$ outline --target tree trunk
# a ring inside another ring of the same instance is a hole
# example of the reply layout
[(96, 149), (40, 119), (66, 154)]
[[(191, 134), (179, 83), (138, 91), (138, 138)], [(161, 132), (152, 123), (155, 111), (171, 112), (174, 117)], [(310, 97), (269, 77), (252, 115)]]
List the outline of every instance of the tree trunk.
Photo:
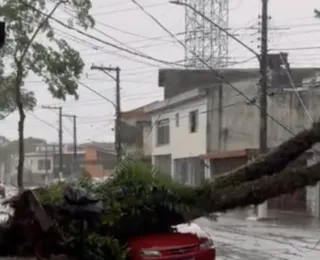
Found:
[(24, 127), (25, 115), (23, 105), (23, 103), (21, 99), (21, 87), (23, 70), (22, 65), (21, 63), (17, 63), (17, 67), (16, 90), (16, 100), (17, 106), (19, 113), (18, 132), (19, 138), (19, 156), (17, 174), (17, 183), (19, 191), (20, 192), (22, 192), (24, 188), (23, 181), (24, 159)]
[(285, 194), (292, 193), (299, 189), (317, 184), (320, 180), (320, 163), (319, 163), (312, 166), (285, 170), (272, 176), (266, 176), (254, 181), (244, 183), (236, 187), (230, 187), (217, 190), (207, 190), (207, 187), (203, 187), (199, 189), (200, 194), (199, 195), (200, 201), (209, 201), (207, 205), (209, 212), (222, 212), (231, 209), (253, 205), (257, 205), (269, 199)]
[(312, 147), (316, 143), (320, 141), (320, 123), (315, 123), (312, 128), (302, 131), (295, 136), (286, 141), (276, 148), (264, 156), (261, 157), (255, 161), (242, 167), (232, 171), (214, 179), (210, 186), (212, 190), (223, 188), (232, 187), (236, 187), (244, 182), (251, 181), (261, 178), (263, 176), (270, 176), (274, 174), (283, 170), (288, 164), (296, 159), (300, 155), (304, 152)]

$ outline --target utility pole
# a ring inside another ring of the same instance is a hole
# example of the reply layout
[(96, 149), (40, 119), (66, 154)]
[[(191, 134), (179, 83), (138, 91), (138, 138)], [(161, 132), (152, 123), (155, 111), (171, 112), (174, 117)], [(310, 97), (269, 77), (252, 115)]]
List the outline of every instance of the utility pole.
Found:
[(59, 112), (59, 131), (58, 129), (59, 137), (59, 178), (63, 176), (63, 133), (62, 124), (63, 126), (62, 117), (62, 107), (52, 106), (42, 106), (42, 108), (52, 110), (58, 110)]
[[(121, 103), (120, 82), (120, 68), (118, 67), (112, 67), (94, 66), (94, 65), (90, 68), (93, 70), (99, 70), (103, 72), (116, 81), (116, 104), (113, 104), (115, 108), (116, 112), (115, 134), (115, 145), (117, 157), (117, 162), (119, 163), (121, 162), (122, 154), (122, 150), (121, 129)], [(116, 72), (116, 77), (112, 76), (109, 72)]]
[[(262, 19), (261, 26), (262, 26), (261, 31), (261, 53), (260, 66), (261, 78), (260, 87), (261, 85), (260, 92), (260, 133), (259, 144), (260, 156), (268, 152), (268, 144), (267, 135), (268, 131), (267, 122), (268, 109), (267, 102), (268, 78), (267, 74), (268, 72), (268, 12), (268, 0), (262, 0), (262, 10), (261, 21)], [(262, 204), (258, 206), (258, 219), (264, 219), (268, 217), (268, 205), (267, 201)]]
[(65, 117), (74, 119), (73, 120), (73, 172), (75, 178), (77, 176), (79, 167), (78, 167), (77, 152), (77, 116), (75, 115), (70, 115), (64, 114), (61, 116)]
[(0, 48), (2, 48), (4, 46), (6, 38), (6, 26), (5, 22), (1, 21), (0, 22)]
[(48, 185), (49, 178), (48, 173), (48, 146), (46, 141), (45, 146), (45, 185)]
[(48, 146), (46, 142), (45, 147), (45, 173), (47, 177), (48, 173), (48, 169), (47, 165), (49, 164), (47, 164), (48, 158)]

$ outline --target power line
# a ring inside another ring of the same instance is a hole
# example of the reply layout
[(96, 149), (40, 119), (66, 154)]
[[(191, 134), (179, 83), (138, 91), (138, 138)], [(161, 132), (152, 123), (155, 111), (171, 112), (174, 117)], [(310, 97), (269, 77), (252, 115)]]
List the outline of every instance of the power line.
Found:
[[(81, 30), (64, 23), (57, 19), (53, 17), (49, 17), (49, 19), (54, 21), (64, 27), (68, 29), (76, 32), (91, 39), (109, 46), (116, 49), (126, 52), (132, 55), (141, 57), (145, 59), (150, 60), (168, 65), (172, 66), (176, 66), (176, 63), (163, 60), (151, 57), (151, 56), (144, 54), (143, 55), (138, 53), (119, 46), (115, 44), (106, 41), (94, 36), (84, 32)], [(21, 0), (20, 0), (23, 4), (34, 10), (38, 12), (42, 15), (46, 17), (48, 16), (48, 15), (32, 5)]]
[(34, 114), (30, 113), (29, 115), (30, 115), (35, 118), (39, 121), (40, 121), (50, 127), (58, 131), (60, 130), (57, 128), (57, 127), (50, 123), (42, 119)]
[[(128, 8), (124, 9), (116, 10), (108, 12), (103, 12), (94, 14), (94, 16), (106, 15), (122, 13), (124, 12), (137, 11), (137, 9), (135, 8)], [(153, 4), (152, 4), (144, 6), (147, 8), (151, 8), (154, 7), (163, 6), (168, 4), (168, 2), (163, 3)]]
[[(118, 52), (112, 51), (108, 51), (106, 50), (102, 47), (94, 45), (91, 43), (85, 40), (75, 36), (66, 33), (60, 30), (60, 36), (62, 33), (62, 37), (69, 39), (80, 44), (83, 44), (88, 46), (91, 48), (96, 51), (100, 51), (104, 53), (123, 58), (137, 62), (149, 66), (155, 67), (159, 67), (159, 66), (146, 61), (140, 60), (138, 60), (132, 57), (125, 56), (119, 53), (120, 52), (122, 52), (127, 49), (125, 49), (120, 47), (114, 47), (117, 49), (121, 48), (120, 51)], [(183, 65), (179, 64), (179, 61), (169, 62), (162, 60), (158, 60), (157, 63), (162, 63), (167, 65), (172, 64), (173, 67), (183, 67), (181, 66)], [(143, 59), (141, 52), (137, 51), (135, 56), (142, 57)], [(150, 56), (146, 55), (146, 57), (151, 57), (149, 60), (155, 61), (156, 60)], [(128, 52), (131, 54), (135, 51), (130, 51), (129, 50), (124, 52)], [(55, 28), (55, 30), (59, 31), (59, 30)], [(55, 33), (58, 34), (59, 36), (59, 33)], [(113, 45), (116, 46), (118, 45)]]
[(303, 50), (309, 50), (320, 49), (320, 46), (305, 46), (301, 47), (287, 48), (273, 48), (269, 50), (275, 50), (279, 51), (281, 50), (288, 51)]
[[(208, 63), (195, 54), (192, 50), (188, 50), (191, 52), (204, 64), (210, 71), (222, 81), (226, 83), (226, 85), (230, 87), (234, 90), (239, 94), (245, 98), (248, 102), (252, 102), (252, 99), (250, 98), (244, 93), (236, 87), (230, 82), (222, 75), (211, 67)], [(140, 5), (134, 0), (130, 0), (132, 1), (148, 16), (155, 22), (164, 30), (174, 38), (182, 47), (187, 48), (187, 47), (183, 42), (178, 39), (164, 26), (153, 16), (149, 13)], [(267, 112), (267, 116), (271, 118), (271, 119), (282, 127), (287, 131), (293, 135), (295, 134), (287, 127)], [(261, 109), (261, 107), (255, 102), (254, 101), (254, 105), (259, 109)]]

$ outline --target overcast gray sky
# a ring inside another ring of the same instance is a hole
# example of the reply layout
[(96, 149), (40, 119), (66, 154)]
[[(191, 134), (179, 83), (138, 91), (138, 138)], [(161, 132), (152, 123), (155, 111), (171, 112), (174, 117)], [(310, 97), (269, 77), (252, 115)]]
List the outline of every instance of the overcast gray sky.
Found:
[[(59, 29), (58, 33), (66, 38), (76, 49), (80, 50), (86, 66), (82, 81), (103, 95), (113, 100), (115, 96), (115, 83), (104, 74), (98, 71), (91, 71), (90, 66), (94, 63), (98, 65), (111, 65), (121, 67), (122, 110), (128, 110), (153, 101), (162, 99), (162, 89), (157, 86), (157, 71), (164, 65), (119, 51), (66, 29), (57, 24), (52, 25)], [(38, 100), (38, 105), (33, 113), (27, 113), (25, 136), (31, 136), (44, 138), (52, 142), (57, 141), (58, 116), (56, 112), (41, 109), (41, 105), (62, 105), (65, 113), (78, 115), (78, 136), (79, 142), (96, 141), (114, 141), (113, 127), (114, 107), (109, 103), (90, 91), (80, 86), (79, 92), (81, 100), (75, 101), (71, 99), (63, 103), (51, 98), (46, 86), (39, 78), (30, 77), (27, 81), (27, 87), (35, 92)], [(182, 47), (129, 0), (92, 0), (93, 6), (92, 13), (97, 23), (96, 28), (137, 50), (156, 58), (169, 61), (176, 61), (184, 58), (184, 51)], [(295, 50), (289, 51), (289, 60), (293, 66), (320, 66), (320, 21), (315, 20), (313, 12), (314, 8), (320, 7), (319, 1), (313, 0), (270, 0), (269, 13), (272, 18), (270, 22), (270, 28), (277, 28), (270, 31), (269, 49), (278, 49), (306, 47), (319, 47), (311, 50)], [(245, 42), (257, 50), (259, 33), (255, 30), (244, 28), (258, 27), (258, 17), (261, 7), (261, 1), (255, 0), (230, 0), (230, 28)], [(172, 32), (176, 33), (184, 31), (184, 8), (170, 4), (168, 0), (136, 0), (143, 6)], [(14, 114), (0, 122), (1, 129), (0, 133), (10, 139), (17, 139), (17, 114)], [(233, 41), (229, 40), (229, 55), (233, 61), (242, 61), (251, 57), (250, 53)], [(72, 124), (70, 120), (64, 118), (64, 141), (72, 141)], [(106, 36), (94, 30), (90, 30), (89, 33), (109, 42), (116, 43)], [(54, 16), (65, 20), (68, 16), (62, 8)], [(241, 67), (255, 67), (255, 63), (251, 61), (241, 65)], [(183, 35), (179, 35), (179, 39), (183, 40)]]

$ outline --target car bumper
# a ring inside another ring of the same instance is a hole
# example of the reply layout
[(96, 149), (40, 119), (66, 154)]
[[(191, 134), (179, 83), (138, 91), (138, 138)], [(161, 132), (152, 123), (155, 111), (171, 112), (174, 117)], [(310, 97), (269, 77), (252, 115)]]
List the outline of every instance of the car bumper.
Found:
[(181, 255), (177, 256), (177, 255), (168, 256), (152, 257), (144, 257), (140, 255), (138, 257), (134, 257), (130, 259), (133, 260), (215, 260), (216, 258), (216, 250), (214, 249), (207, 249), (209, 250), (204, 250), (196, 252), (196, 253)]

